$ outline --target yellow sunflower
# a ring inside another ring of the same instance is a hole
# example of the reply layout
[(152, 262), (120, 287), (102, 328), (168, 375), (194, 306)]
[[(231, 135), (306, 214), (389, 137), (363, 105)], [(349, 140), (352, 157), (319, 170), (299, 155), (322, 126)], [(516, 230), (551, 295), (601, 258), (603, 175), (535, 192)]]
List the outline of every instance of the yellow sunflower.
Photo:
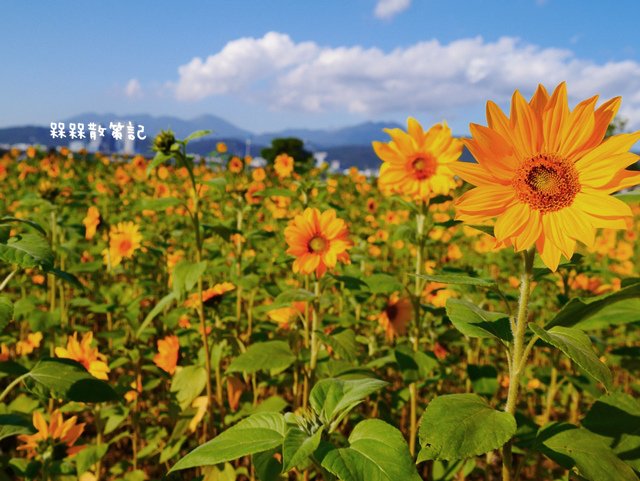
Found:
[(452, 137), (449, 127), (445, 123), (433, 125), (426, 133), (416, 119), (409, 117), (407, 132), (397, 128), (384, 130), (391, 136), (391, 141), (385, 143), (376, 141), (372, 143), (374, 150), (383, 163), (381, 167), (378, 183), (381, 190), (386, 193), (397, 193), (407, 195), (426, 202), (434, 194), (446, 194), (455, 187), (454, 175), (449, 166), (461, 156), (463, 144), (458, 140)]
[(574, 254), (577, 239), (590, 247), (594, 245), (596, 228), (626, 229), (625, 218), (633, 215), (629, 206), (609, 194), (640, 183), (640, 173), (625, 169), (639, 158), (628, 150), (640, 139), (640, 132), (612, 136), (603, 142), (607, 128), (619, 108), (621, 99), (617, 96), (595, 109), (598, 96), (582, 101), (571, 112), (568, 106), (566, 87), (562, 82), (550, 96), (541, 84), (529, 102), (517, 91), (513, 94), (510, 118), (493, 102), (487, 102), (488, 127), (470, 124), (472, 138), (464, 142), (478, 163), (457, 162), (451, 168), (461, 178), (476, 186), (456, 200), (457, 219), (472, 223), (483, 223), (496, 218), (494, 232), (499, 245), (513, 245), (518, 252), (535, 246), (546, 266), (556, 271), (562, 253), (568, 260)]

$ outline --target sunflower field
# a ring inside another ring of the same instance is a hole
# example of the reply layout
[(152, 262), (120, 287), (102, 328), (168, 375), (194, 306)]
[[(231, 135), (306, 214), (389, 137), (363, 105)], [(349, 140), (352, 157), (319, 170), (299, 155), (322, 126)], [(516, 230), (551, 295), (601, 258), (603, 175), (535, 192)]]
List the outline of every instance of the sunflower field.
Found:
[[(367, 177), (353, 168), (345, 174), (331, 174), (325, 165), (303, 170), (284, 152), (263, 168), (230, 153), (222, 143), (210, 159), (191, 156), (189, 143), (208, 134), (205, 130), (179, 140), (168, 130), (157, 135), (151, 155), (132, 157), (31, 149), (6, 152), (0, 159), (0, 330), (0, 479), (68, 480), (345, 481), (571, 480), (637, 481), (640, 470), (640, 270), (638, 266), (640, 221), (638, 156), (631, 152), (640, 132), (606, 135), (622, 100), (590, 98), (569, 109), (564, 83), (550, 93), (541, 85), (529, 101), (516, 91), (508, 115), (488, 101), (486, 125), (471, 124), (469, 139), (455, 139), (445, 123), (426, 128), (410, 117), (406, 130), (388, 129), (389, 141), (372, 143), (381, 165), (379, 177)], [(465, 145), (477, 162), (458, 160)]]

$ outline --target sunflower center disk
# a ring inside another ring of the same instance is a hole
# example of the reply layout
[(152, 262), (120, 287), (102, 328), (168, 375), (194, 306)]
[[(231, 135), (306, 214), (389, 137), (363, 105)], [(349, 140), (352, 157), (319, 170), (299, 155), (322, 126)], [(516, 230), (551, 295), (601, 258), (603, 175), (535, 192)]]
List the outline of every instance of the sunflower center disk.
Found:
[(317, 253), (322, 252), (326, 249), (327, 245), (327, 241), (324, 237), (316, 236), (311, 239), (308, 244), (308, 248), (310, 252)]
[(411, 166), (414, 172), (415, 177), (420, 180), (429, 178), (435, 174), (436, 168), (436, 160), (431, 155), (427, 154), (421, 154), (415, 157), (411, 162)]
[(512, 182), (519, 200), (528, 204), (531, 208), (544, 213), (557, 211), (571, 205), (575, 197), (579, 193), (581, 188), (577, 171), (572, 163), (564, 159), (547, 154), (539, 154), (521, 163)]

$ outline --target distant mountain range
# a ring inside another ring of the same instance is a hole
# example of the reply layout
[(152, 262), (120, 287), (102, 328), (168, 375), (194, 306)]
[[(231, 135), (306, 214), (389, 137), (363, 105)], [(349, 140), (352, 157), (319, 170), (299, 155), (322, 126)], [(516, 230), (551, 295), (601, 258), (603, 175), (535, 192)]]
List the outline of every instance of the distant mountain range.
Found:
[[(327, 152), (326, 161), (339, 160), (342, 167), (377, 168), (380, 162), (371, 148), (371, 142), (375, 140), (388, 141), (388, 136), (382, 129), (404, 126), (394, 122), (367, 122), (352, 126), (335, 129), (288, 129), (275, 132), (256, 134), (241, 128), (215, 115), (203, 115), (190, 120), (186, 120), (170, 116), (155, 117), (147, 114), (121, 115), (109, 114), (85, 113), (61, 120), (67, 127), (70, 122), (85, 124), (85, 132), (88, 123), (94, 122), (108, 128), (110, 123), (119, 121), (123, 123), (130, 121), (136, 126), (143, 125), (147, 138), (143, 141), (136, 140), (133, 146), (136, 153), (150, 154), (151, 141), (159, 131), (169, 129), (173, 130), (178, 138), (183, 138), (197, 130), (212, 130), (211, 135), (190, 143), (190, 151), (202, 155), (206, 155), (214, 151), (217, 141), (224, 141), (228, 146), (230, 152), (239, 155), (249, 153), (254, 156), (259, 155), (261, 149), (270, 144), (272, 139), (279, 137), (297, 137), (304, 141), (306, 148), (313, 152)], [(0, 145), (37, 144), (52, 147), (69, 145), (70, 139), (51, 139), (50, 127), (36, 126), (17, 127), (0, 128)], [(104, 151), (121, 151), (124, 144), (114, 142), (108, 129), (104, 141), (97, 148)], [(464, 158), (469, 156), (465, 149)]]

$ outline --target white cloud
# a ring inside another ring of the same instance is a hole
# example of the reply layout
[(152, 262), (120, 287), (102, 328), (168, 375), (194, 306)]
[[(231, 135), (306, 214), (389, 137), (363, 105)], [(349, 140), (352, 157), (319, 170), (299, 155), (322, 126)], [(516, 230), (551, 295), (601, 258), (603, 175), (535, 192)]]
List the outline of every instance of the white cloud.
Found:
[(142, 88), (140, 83), (137, 79), (133, 78), (129, 80), (124, 89), (124, 93), (127, 97), (132, 98), (140, 97), (142, 94)]
[(623, 95), (623, 115), (629, 116), (631, 128), (640, 126), (640, 64), (630, 60), (600, 64), (577, 57), (570, 49), (542, 48), (508, 36), (489, 43), (480, 37), (462, 39), (446, 44), (431, 40), (386, 52), (378, 48), (348, 47), (323, 47), (313, 42), (296, 43), (286, 34), (271, 32), (260, 38), (243, 38), (229, 42), (222, 50), (204, 60), (196, 58), (179, 68), (179, 78), (175, 86), (175, 95), (182, 100), (198, 100), (209, 96), (230, 94), (255, 100), (276, 109), (318, 112), (352, 112), (370, 116), (396, 112), (443, 114), (483, 105), (488, 99), (506, 103), (514, 90), (519, 89), (524, 93), (532, 93), (538, 83), (543, 83), (550, 89), (563, 80), (567, 80), (569, 93), (575, 101), (599, 93), (605, 98)]
[(411, 0), (378, 0), (374, 12), (375, 16), (381, 19), (388, 19), (393, 17), (405, 10), (411, 5)]

